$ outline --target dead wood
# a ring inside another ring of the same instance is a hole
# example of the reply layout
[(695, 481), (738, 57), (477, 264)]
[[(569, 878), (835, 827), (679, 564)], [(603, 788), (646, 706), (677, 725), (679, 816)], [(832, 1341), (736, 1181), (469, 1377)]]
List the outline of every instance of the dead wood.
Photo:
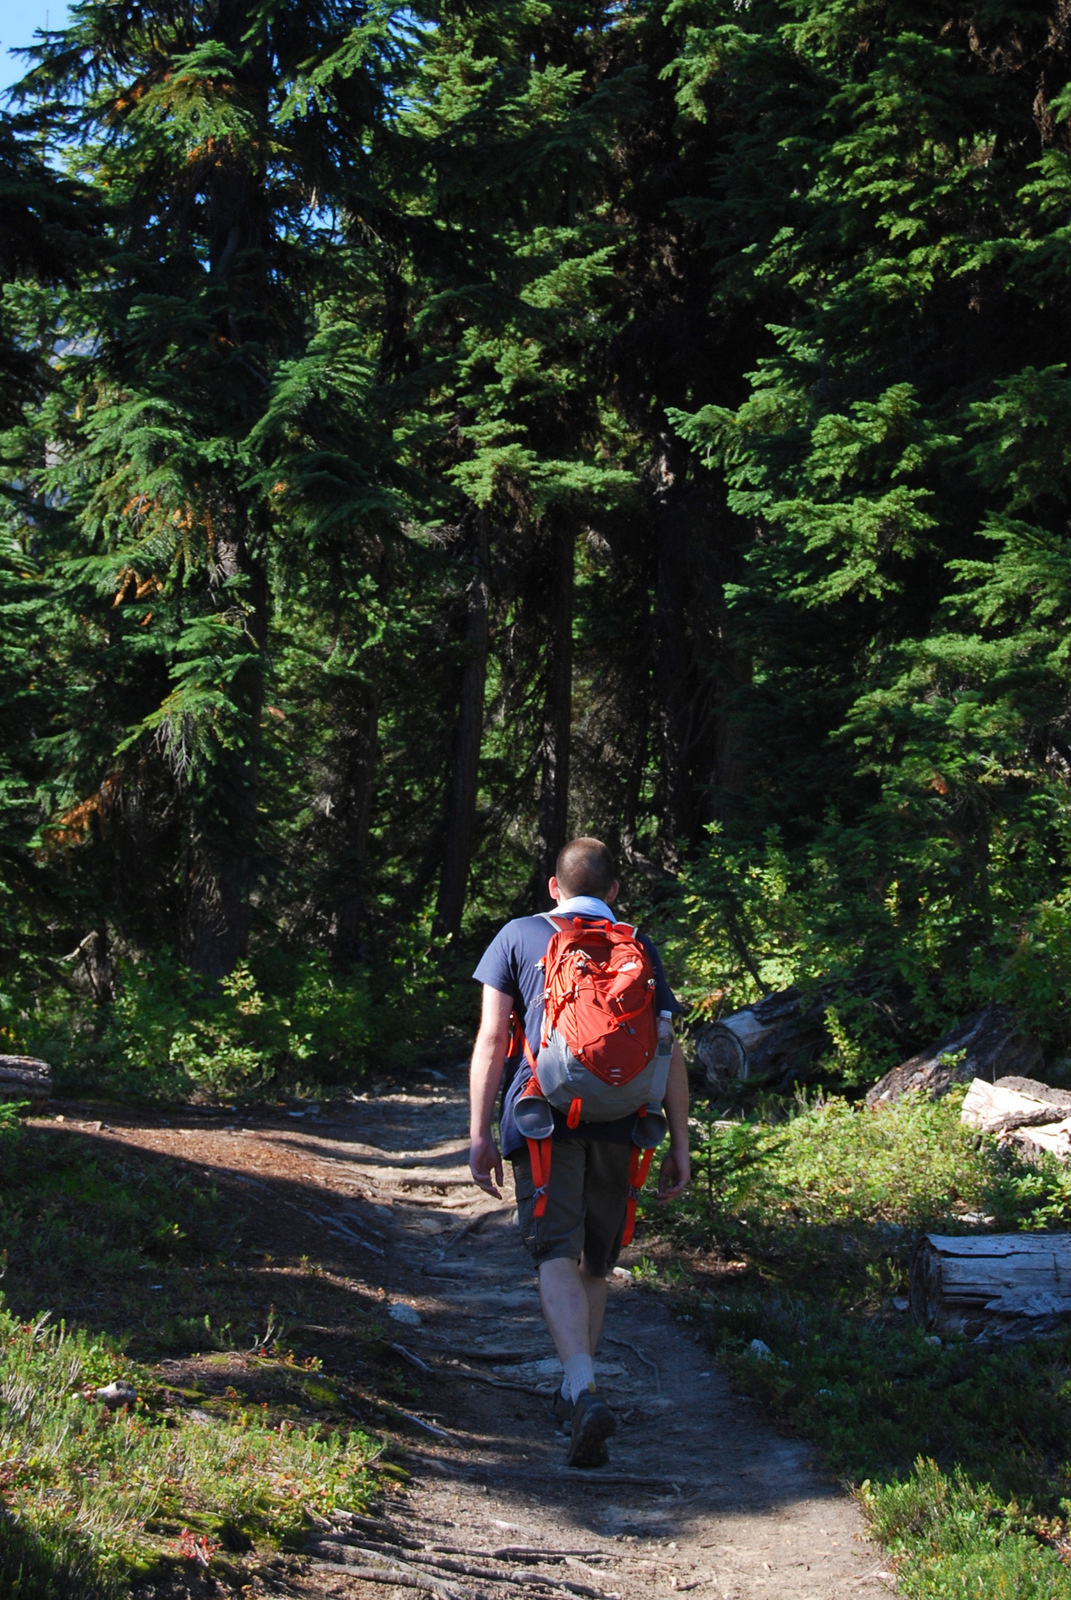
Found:
[[(1007, 1088), (1005, 1079), (992, 1084), (976, 1077), (971, 1084), (961, 1110), (961, 1120), (965, 1125), (990, 1134), (1001, 1134), (1015, 1128), (1030, 1127), (1053, 1123), (1058, 1114), (1052, 1102), (1028, 1092)], [(1033, 1080), (1017, 1079), (1022, 1084)], [(1071, 1111), (1071, 1095), (1068, 1107)]]
[(514, 1349), (479, 1349), (472, 1347), (454, 1345), (442, 1340), (440, 1347), (452, 1357), (463, 1360), (474, 1360), (491, 1364), (519, 1364), (539, 1359), (546, 1354), (545, 1349), (518, 1350)]
[(457, 1560), (451, 1557), (433, 1557), (413, 1556), (414, 1564), (449, 1574), (481, 1578), (488, 1582), (533, 1585), (543, 1589), (561, 1589), (597, 1600), (606, 1600), (603, 1591), (559, 1576), (548, 1577), (538, 1572), (523, 1570), (515, 1573), (507, 1568), (479, 1567), (470, 1562)]
[(507, 1379), (498, 1378), (457, 1365), (436, 1363), (444, 1375), (452, 1376), (498, 1388), (522, 1392), (545, 1401), (549, 1392), (530, 1385)]
[(433, 1371), (431, 1366), (399, 1343), (393, 1342), (388, 1346), (392, 1351), (400, 1356), (408, 1363), (424, 1373), (429, 1374)]
[(1029, 1161), (1038, 1161), (1045, 1153), (1066, 1161), (1071, 1155), (1071, 1093), (1028, 1078), (1008, 1075), (991, 1086), (975, 1079), (964, 1102), (962, 1120), (967, 1124), (999, 1135), (1005, 1145), (1014, 1147), (1019, 1155)]
[(430, 1574), (411, 1574), (392, 1569), (360, 1567), (316, 1556), (316, 1565), (319, 1569), (342, 1572), (351, 1579), (415, 1589), (441, 1597), (445, 1600), (488, 1600), (468, 1589), (457, 1586), (447, 1587), (434, 1581)]
[(472, 1218), (453, 1234), (440, 1249), (439, 1253), (440, 1259), (444, 1259), (463, 1239), (479, 1230), (488, 1219), (493, 1216), (505, 1215), (512, 1207), (497, 1207), (482, 1211)]
[(315, 1221), (363, 1248), (381, 1256), (385, 1255), (384, 1248), (368, 1239), (338, 1219), (327, 1215), (318, 1215), (307, 1211), (309, 1218)]
[(381, 1538), (404, 1548), (420, 1549), (424, 1548), (423, 1542), (408, 1534), (403, 1532), (387, 1521), (362, 1515), (357, 1513), (335, 1511), (333, 1517), (342, 1516), (349, 1527), (357, 1529), (372, 1537)]
[[(492, 1583), (535, 1586), (540, 1589), (562, 1590), (594, 1600), (608, 1600), (603, 1591), (559, 1576), (549, 1577), (534, 1571), (514, 1571), (503, 1567), (478, 1566), (473, 1562), (430, 1553), (412, 1554), (402, 1563), (389, 1550), (385, 1555), (393, 1564), (392, 1570), (404, 1571), (408, 1575), (426, 1572), (429, 1579), (444, 1576), (474, 1577)], [(332, 1556), (340, 1554), (348, 1568), (347, 1553), (352, 1550), (354, 1558), (371, 1556), (381, 1558), (385, 1553), (377, 1547), (323, 1540), (316, 1548), (329, 1552)]]
[(1071, 1319), (1071, 1234), (1012, 1234), (954, 1237), (931, 1234), (918, 1241), (910, 1265), (910, 1304), (913, 1315), (923, 1326), (938, 1333), (965, 1334), (980, 1343), (1009, 1342), (1063, 1331)]
[(1026, 1033), (1019, 1018), (1004, 1007), (990, 1006), (968, 1018), (932, 1045), (886, 1073), (866, 1094), (866, 1104), (873, 1109), (894, 1103), (907, 1091), (917, 1091), (936, 1099), (947, 1092), (954, 1084), (980, 1078), (991, 1084), (1010, 1075), (1029, 1075), (1042, 1065), (1041, 1045)]
[(587, 1549), (563, 1549), (526, 1546), (507, 1546), (487, 1553), (494, 1559), (507, 1559), (561, 1561), (568, 1557), (604, 1560), (610, 1558), (610, 1552)]
[(997, 1080), (998, 1087), (1020, 1093), (1050, 1104), (1063, 1118), (1071, 1114), (1071, 1091), (1055, 1087), (1036, 1079), (1007, 1074)]
[(0, 1054), (0, 1101), (28, 1101), (33, 1112), (38, 1112), (44, 1108), (52, 1094), (52, 1070), (50, 1064), (41, 1059), (17, 1055)]
[(794, 989), (769, 995), (749, 1007), (701, 1027), (695, 1037), (695, 1060), (702, 1067), (708, 1088), (717, 1094), (733, 1081), (797, 1077), (809, 1064), (816, 1053), (830, 1042), (823, 1023), (824, 1003), (820, 999), (804, 1009), (799, 991)]
[(1038, 1126), (1012, 1128), (1002, 1136), (1002, 1142), (1014, 1147), (1019, 1155), (1028, 1161), (1035, 1162), (1047, 1153), (1062, 1161), (1071, 1159), (1071, 1117), (1060, 1121)]
[(388, 1408), (394, 1410), (399, 1417), (423, 1430), (448, 1441), (454, 1442), (458, 1436), (413, 1414), (407, 1413), (395, 1407), (391, 1407), (388, 1402)]

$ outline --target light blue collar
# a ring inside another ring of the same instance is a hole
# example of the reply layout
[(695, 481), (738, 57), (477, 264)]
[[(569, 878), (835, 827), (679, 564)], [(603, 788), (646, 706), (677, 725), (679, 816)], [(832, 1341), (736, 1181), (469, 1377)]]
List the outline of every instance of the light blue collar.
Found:
[(581, 895), (560, 902), (549, 915), (575, 915), (604, 918), (612, 923), (617, 921), (616, 915), (608, 904), (602, 900), (593, 896)]

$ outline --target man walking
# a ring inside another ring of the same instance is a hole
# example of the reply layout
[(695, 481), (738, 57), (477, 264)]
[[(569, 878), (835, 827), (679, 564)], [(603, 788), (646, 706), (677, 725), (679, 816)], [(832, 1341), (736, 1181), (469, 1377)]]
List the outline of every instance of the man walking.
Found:
[[(625, 1230), (636, 1112), (606, 1121), (580, 1121), (555, 1109), (544, 1198), (534, 1177), (530, 1149), (517, 1124), (517, 1105), (532, 1077), (531, 1058), (539, 1049), (544, 1020), (545, 954), (562, 918), (615, 923), (611, 906), (619, 887), (610, 850), (598, 839), (583, 836), (564, 846), (548, 889), (557, 906), (555, 913), (519, 918), (505, 925), (484, 954), (473, 976), (483, 985), (481, 1022), (472, 1057), (470, 1081), (470, 1170), (477, 1185), (496, 1198), (503, 1180), (503, 1155), (512, 1160), (522, 1237), (537, 1269), (542, 1310), (564, 1370), (562, 1389), (555, 1403), (555, 1415), (572, 1423), (568, 1465), (592, 1468), (608, 1459), (606, 1441), (615, 1431), (615, 1418), (595, 1386), (593, 1365), (607, 1301), (607, 1277), (620, 1251)], [(679, 1044), (674, 1041), (662, 1104), (671, 1140), (658, 1180), (659, 1204), (678, 1196), (689, 1181), (687, 1074)], [(665, 1022), (681, 1009), (666, 980), (658, 952), (648, 938), (639, 936), (654, 975), (654, 1006)], [(505, 1074), (506, 1087), (500, 1114), (501, 1155), (492, 1136), (493, 1109)]]

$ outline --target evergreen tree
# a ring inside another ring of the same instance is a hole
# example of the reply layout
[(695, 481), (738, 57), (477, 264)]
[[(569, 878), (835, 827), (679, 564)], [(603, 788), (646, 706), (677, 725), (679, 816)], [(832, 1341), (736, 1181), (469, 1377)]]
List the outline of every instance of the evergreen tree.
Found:
[(774, 823), (842, 914), (842, 948), (854, 963), (897, 969), (916, 999), (938, 1008), (1017, 989), (1013, 973), (992, 960), (1015, 945), (1036, 897), (1046, 900), (1064, 880), (1067, 793), (1054, 753), (1065, 700), (1051, 633), (1062, 602), (1063, 485), (1049, 443), (1060, 423), (1063, 373), (1050, 362), (1066, 313), (1066, 292), (1049, 267), (1060, 236), (1068, 138), (1063, 106), (1071, 58), (1066, 21), (1045, 6), (960, 13), (943, 6), (800, 7), (703, 5), (680, 8), (689, 25), (679, 68), (682, 101), (695, 116), (723, 118), (746, 100), (753, 114), (729, 143), (718, 193), (700, 206), (725, 276), (781, 300), (743, 406), (710, 405), (677, 419), (683, 435), (727, 473), (733, 510), (750, 525), (745, 576), (734, 597), (735, 627), (755, 666), (749, 695), (750, 841)]
[(258, 871), (263, 704), (274, 585), (303, 562), (326, 564), (341, 539), (349, 562), (364, 566), (364, 543), (390, 498), (378, 476), (367, 329), (349, 327), (338, 306), (367, 286), (369, 253), (357, 239), (379, 202), (375, 153), (404, 72), (405, 24), (390, 11), (344, 6), (251, 8), (241, 3), (129, 11), (91, 2), (80, 9), (69, 30), (43, 43), (23, 91), (53, 106), (57, 138), (79, 140), (81, 168), (108, 200), (112, 251), (105, 274), (70, 306), (71, 342), (60, 403), (41, 418), (56, 444), (57, 464), (35, 478), (41, 493), (63, 497), (72, 604), (85, 603), (114, 647), (89, 668), (94, 680), (67, 735), (66, 778), (105, 784), (124, 810), (153, 815), (140, 842), (144, 891), (161, 899), (186, 961), (213, 978), (229, 970), (248, 945), (251, 891)]

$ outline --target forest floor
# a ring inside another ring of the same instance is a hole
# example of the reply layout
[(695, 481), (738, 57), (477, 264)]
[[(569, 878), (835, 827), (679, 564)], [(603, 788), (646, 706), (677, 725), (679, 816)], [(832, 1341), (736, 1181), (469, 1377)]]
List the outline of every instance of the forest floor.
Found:
[[(540, 1316), (534, 1279), (513, 1222), (510, 1183), (502, 1203), (490, 1201), (468, 1179), (464, 1068), (461, 1064), (318, 1113), (150, 1112), (57, 1105), (39, 1127), (63, 1125), (118, 1152), (132, 1147), (169, 1169), (212, 1181), (243, 1215), (253, 1318), (269, 1300), (278, 1325), (323, 1355), (324, 1367), (368, 1386), (352, 1327), (373, 1311), (406, 1375), (385, 1412), (393, 1457), (409, 1476), (386, 1488), (371, 1517), (330, 1516), (306, 1550), (255, 1573), (243, 1593), (388, 1600), (407, 1590), (448, 1596), (584, 1595), (636, 1600), (653, 1589), (737, 1599), (778, 1595), (785, 1600), (844, 1600), (887, 1592), (894, 1584), (853, 1500), (812, 1466), (805, 1442), (779, 1434), (727, 1382), (667, 1297), (618, 1272), (613, 1281), (598, 1373), (619, 1422), (608, 1469), (581, 1473), (564, 1468), (566, 1442), (546, 1408), (559, 1372)], [(168, 1384), (207, 1393), (256, 1381), (247, 1356), (218, 1351), (159, 1364)], [(97, 1309), (89, 1288), (65, 1313), (87, 1322)], [(636, 1263), (646, 1245), (627, 1251), (622, 1264)]]

